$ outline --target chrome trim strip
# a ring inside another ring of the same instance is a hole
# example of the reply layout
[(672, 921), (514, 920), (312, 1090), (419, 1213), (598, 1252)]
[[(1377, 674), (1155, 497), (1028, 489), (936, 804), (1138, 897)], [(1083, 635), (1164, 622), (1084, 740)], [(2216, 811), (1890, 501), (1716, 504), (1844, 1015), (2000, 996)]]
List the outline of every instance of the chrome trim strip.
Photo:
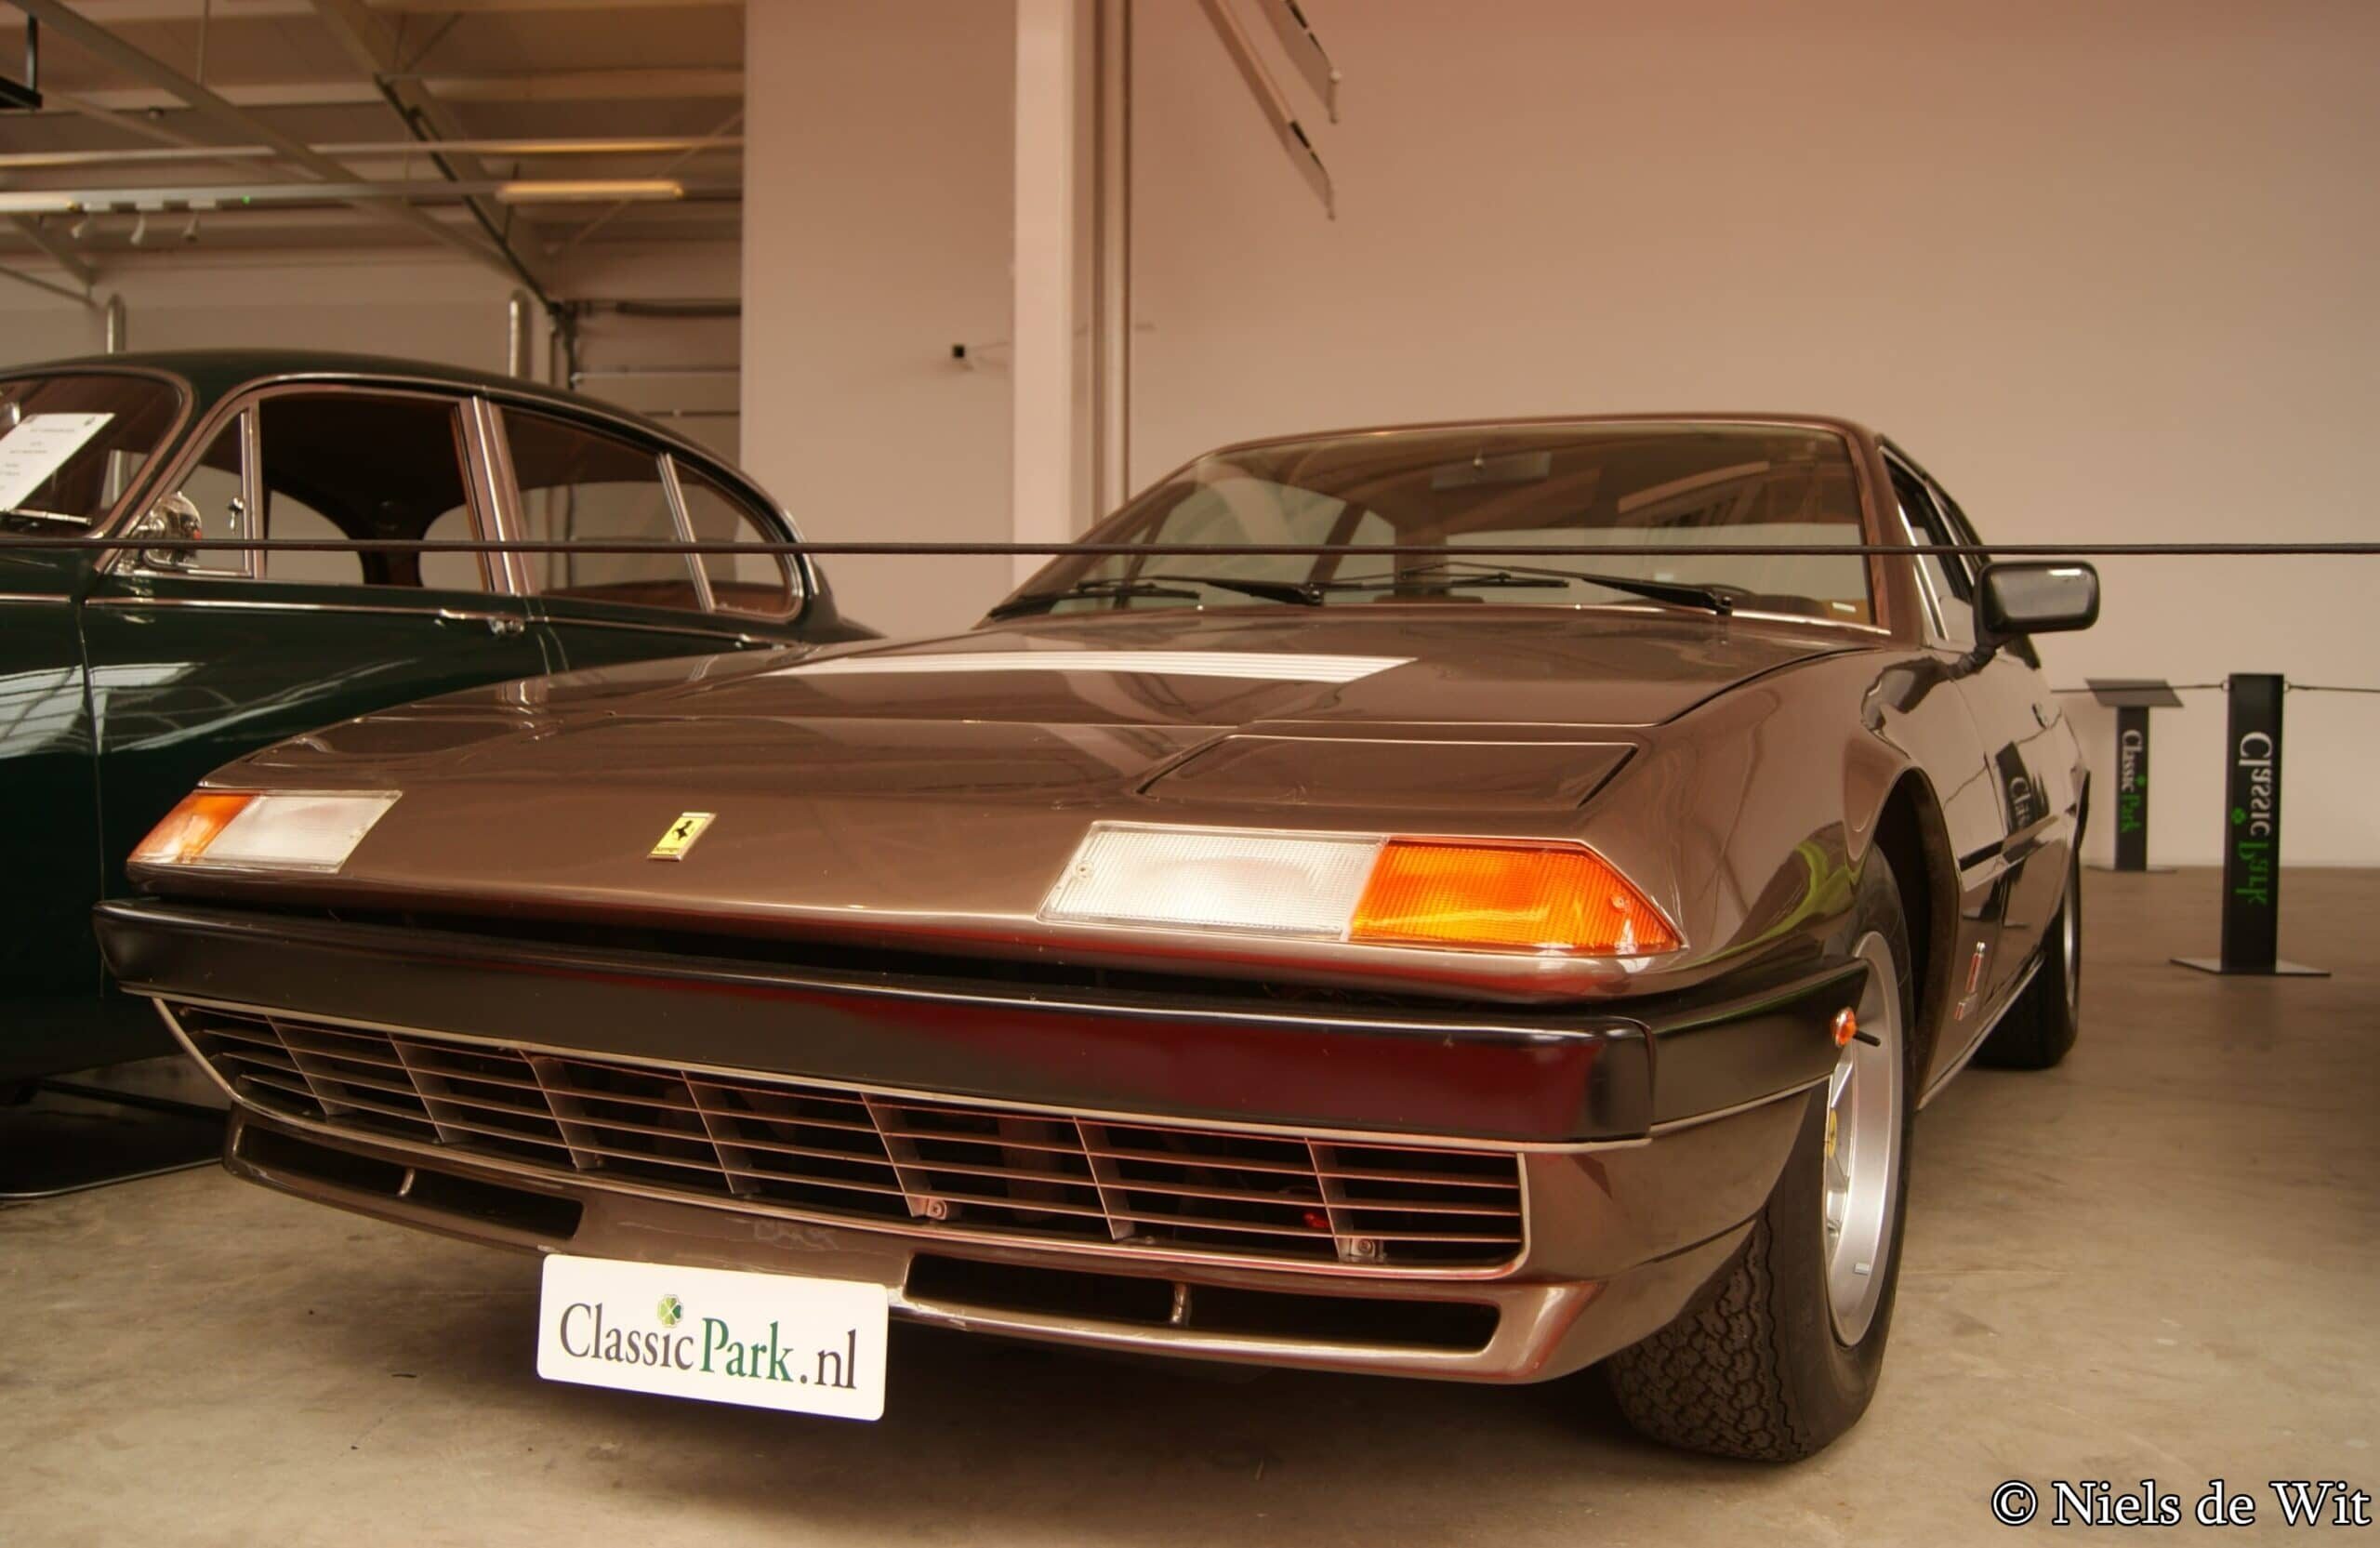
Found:
[[(540, 1043), (525, 1039), (433, 1030), (309, 1011), (301, 1012), (184, 994), (151, 995), (164, 1013), (165, 999), (206, 1009), (270, 1018), (279, 1016), (399, 1036), (450, 1041), (571, 1058), (593, 1058), (664, 1070), (735, 1079), (772, 1076), (856, 1095), (974, 1104), (1042, 1118), (1187, 1127), (1277, 1137), (1528, 1155), (1567, 1155), (1641, 1147), (1650, 1142), (1646, 1137), (1567, 1142), (1497, 1141), (1388, 1131), (1337, 1129), (1325, 1125), (1293, 1125), (1219, 1118), (1175, 1117), (977, 1097), (681, 1060), (673, 1061)], [(996, 1005), (1015, 1003), (973, 997), (937, 995), (931, 998), (979, 1000)], [(1361, 1026), (1382, 1025), (1336, 1021), (1328, 1025)]]
[[(259, 598), (191, 598), (117, 595), (89, 598), (86, 606), (127, 609), (184, 608), (254, 611), (387, 615), (496, 623), (524, 623), (522, 613), (493, 609), (461, 609), (430, 605), (330, 602)], [(409, 587), (352, 588), (410, 595), (426, 594)]]
[(1344, 684), (1413, 664), (1410, 657), (1213, 650), (1023, 650), (966, 651), (916, 655), (856, 654), (826, 657), (775, 669), (771, 675), (829, 676), (1068, 672), (1209, 677), (1236, 680)]
[[(483, 455), (483, 465), (474, 471), (488, 490), (491, 523), (499, 538), (518, 541), (525, 536), (520, 516), (517, 489), (507, 429), (498, 406), (483, 394), (472, 399), (472, 413)], [(482, 557), (503, 572), (505, 591), (517, 598), (527, 598), (533, 590), (529, 554), (509, 551)]]
[[(674, 527), (680, 541), (689, 543), (696, 541), (674, 456), (665, 450), (656, 456), (659, 478)], [(708, 615), (718, 612), (708, 575), (700, 555), (688, 554), (683, 556), (702, 614)]]
[[(1421, 1376), (1461, 1373), (1488, 1366), (1498, 1339), (1473, 1350), (1368, 1342), (1329, 1342), (1309, 1338), (1216, 1332), (1175, 1327), (1144, 1326), (1101, 1319), (1092, 1316), (1070, 1316), (909, 1298), (905, 1288), (893, 1289), (892, 1307), (917, 1322), (968, 1331), (1004, 1332), (1076, 1345), (1183, 1356), (1247, 1360), (1276, 1366), (1303, 1361), (1337, 1369), (1386, 1370)], [(1531, 1323), (1565, 1325), (1569, 1318), (1551, 1316), (1556, 1307), (1575, 1316), (1574, 1305), (1591, 1297), (1596, 1287), (1582, 1285), (1531, 1287), (1542, 1298)], [(1493, 1302), (1509, 1320), (1523, 1309)], [(1412, 1302), (1460, 1300), (1456, 1297), (1413, 1297)]]
[(75, 600), (72, 595), (62, 593), (46, 594), (0, 592), (0, 604), (14, 603), (46, 604), (72, 606)]
[[(243, 507), (242, 523), (247, 536), (269, 540), (266, 496), (261, 469), (261, 429), (259, 409), (253, 403), (241, 413), (237, 421), (242, 460), (240, 479)], [(239, 553), (239, 573), (251, 580), (264, 578), (264, 555), (253, 549)]]
[(1922, 1111), (1972, 1060), (1991, 1033), (2030, 986), (2041, 967), (2041, 959), (2037, 955), (2010, 991), (1990, 1015), (1979, 1020), (1978, 1028), (1965, 1048), (1950, 1066), (1921, 1093), (1917, 1105)]
[(539, 620), (549, 628), (592, 628), (630, 631), (721, 638), (749, 644), (792, 646), (808, 642), (793, 639), (752, 634), (734, 628), (735, 615), (686, 612), (680, 615), (691, 621), (682, 626), (591, 617), (549, 611), (540, 604)]
[(1768, 1094), (1711, 1111), (1652, 1124), (1648, 1131), (1648, 1139), (1654, 1139), (1736, 1116), (1803, 1094), (1827, 1084), (1831, 1077), (1821, 1076)]
[[(376, 1131), (363, 1133), (261, 1106), (232, 1090), (201, 1052), (162, 998), (152, 999), (171, 1036), (242, 1110), (271, 1124), (403, 1154), (452, 1159), (456, 1164), (526, 1179), (535, 1192), (584, 1188), (742, 1214), (761, 1214), (865, 1234), (884, 1234), (938, 1243), (998, 1245), (1051, 1254), (1075, 1253), (1144, 1263), (1175, 1263), (1268, 1270), (1292, 1275), (1458, 1282), (1506, 1278), (1527, 1259), (1532, 1243), (1528, 1169), (1511, 1147), (1469, 1144), (1470, 1152), (1513, 1154), (1517, 1183), (1520, 1239), (1508, 1260), (1493, 1265), (1448, 1269), (1408, 1264), (1375, 1265), (1106, 1242), (908, 1225), (900, 1221), (808, 1211), (747, 1196), (724, 1197), (661, 1187), (598, 1172), (562, 1172), (477, 1151), (458, 1152)], [(616, 1061), (656, 1068), (714, 1073), (750, 1078), (756, 1072), (622, 1058)], [(434, 1042), (442, 1039), (525, 1050), (536, 1045), (439, 1033), (405, 1033)], [(1249, 1129), (1247, 1125), (1207, 1125), (1201, 1121), (1109, 1114), (1121, 1121), (1197, 1128)], [(882, 1088), (865, 1088), (869, 1093), (975, 1105), (976, 1099)], [(985, 1102), (987, 1108), (1072, 1118), (1073, 1110)], [(276, 1013), (260, 1008), (227, 1006), (178, 996), (184, 1003), (271, 1017)], [(785, 1077), (787, 1080), (857, 1092), (864, 1088), (803, 1077)], [(340, 1018), (292, 1013), (291, 1019), (338, 1023)], [(584, 1052), (554, 1051), (568, 1057), (586, 1058)]]

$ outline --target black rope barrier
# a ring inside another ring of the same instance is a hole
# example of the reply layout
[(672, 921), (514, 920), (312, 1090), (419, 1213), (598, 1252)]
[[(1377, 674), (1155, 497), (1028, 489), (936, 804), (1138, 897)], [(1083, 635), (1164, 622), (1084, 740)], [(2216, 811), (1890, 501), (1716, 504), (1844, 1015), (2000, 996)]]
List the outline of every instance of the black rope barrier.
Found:
[[(2315, 684), (2284, 681), (2284, 691), (2292, 693), (2330, 693), (2352, 695), (2380, 695), (2380, 686)], [(2177, 693), (2225, 691), (2228, 686), (2228, 682), (2215, 682), (2161, 685)], [(2090, 695), (2094, 691), (2087, 686), (2054, 687), (2053, 694), (2062, 695)]]
[(11, 536), (0, 541), (0, 552), (27, 549), (74, 551), (133, 549), (165, 552), (239, 551), (702, 555), (919, 556), (942, 557), (1057, 555), (1208, 557), (1468, 557), (1485, 554), (1573, 559), (1644, 556), (1954, 556), (2003, 559), (2174, 557), (2380, 557), (2380, 543), (2149, 543), (1986, 545), (1632, 544), (1541, 546), (1532, 543), (1337, 545), (1322, 544), (987, 543), (800, 541), (769, 543), (579, 539), (196, 538), (126, 535), (104, 536)]

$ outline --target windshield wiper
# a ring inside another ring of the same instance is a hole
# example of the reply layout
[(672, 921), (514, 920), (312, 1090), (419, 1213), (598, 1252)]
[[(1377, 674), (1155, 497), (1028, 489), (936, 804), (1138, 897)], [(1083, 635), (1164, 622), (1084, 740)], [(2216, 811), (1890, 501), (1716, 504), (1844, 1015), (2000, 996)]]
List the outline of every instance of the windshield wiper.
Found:
[(1320, 600), (1314, 587), (1302, 583), (1261, 580), (1229, 576), (1165, 575), (1144, 578), (1093, 578), (1064, 589), (1021, 594), (993, 608), (985, 616), (995, 619), (1042, 610), (1067, 600), (1143, 597), (1197, 600), (1198, 593), (1187, 587), (1201, 586), (1287, 603), (1316, 605)]
[[(1572, 582), (1584, 582), (1677, 605), (1698, 607), (1725, 615), (1733, 612), (1740, 589), (1718, 585), (1699, 585), (1534, 566), (1483, 567), (1474, 570), (1455, 568), (1464, 561), (1433, 561), (1390, 576), (1366, 576), (1316, 583), (1320, 589), (1384, 590), (1457, 587), (1566, 587)], [(1416, 576), (1429, 577), (1420, 586), (1413, 585)]]

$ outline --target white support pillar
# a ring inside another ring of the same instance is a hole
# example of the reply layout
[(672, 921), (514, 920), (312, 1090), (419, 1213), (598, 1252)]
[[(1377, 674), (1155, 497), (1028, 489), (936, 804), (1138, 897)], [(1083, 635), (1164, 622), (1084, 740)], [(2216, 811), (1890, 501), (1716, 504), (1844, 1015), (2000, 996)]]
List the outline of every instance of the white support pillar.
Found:
[(1131, 376), (1131, 0), (1096, 0), (1093, 63), (1095, 120), (1092, 126), (1093, 212), (1090, 371), (1093, 422), (1090, 500), (1094, 518), (1117, 509), (1130, 495), (1130, 397)]
[[(1085, 30), (1082, 0), (1016, 0), (1016, 86), (1014, 102), (1012, 527), (1015, 542), (1064, 543), (1076, 534), (1080, 469), (1087, 450), (1078, 433), (1078, 317), (1080, 192), (1078, 174), (1084, 125), (1081, 61)], [(1013, 574), (1021, 581), (1048, 562), (1046, 557), (1019, 555)]]

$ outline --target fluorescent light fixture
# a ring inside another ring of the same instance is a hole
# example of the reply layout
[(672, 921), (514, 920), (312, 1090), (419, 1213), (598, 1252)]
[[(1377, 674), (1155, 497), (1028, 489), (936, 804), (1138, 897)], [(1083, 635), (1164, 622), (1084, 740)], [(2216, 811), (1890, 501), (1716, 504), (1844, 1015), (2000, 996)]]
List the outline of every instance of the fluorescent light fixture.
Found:
[(674, 201), (685, 198), (685, 185), (673, 179), (554, 179), (487, 181), (419, 179), (402, 181), (336, 181), (0, 191), (0, 215), (36, 215), (132, 208), (158, 211), (174, 208), (246, 208), (285, 205), (420, 203), (490, 196), (508, 205)]
[(496, 200), (507, 205), (632, 202), (668, 202), (683, 198), (683, 185), (673, 179), (537, 179), (501, 182), (495, 190)]
[(336, 871), (399, 797), (395, 792), (341, 793), (254, 793), (203, 790), (184, 799), (134, 852), (131, 859), (138, 864), (264, 870)]

